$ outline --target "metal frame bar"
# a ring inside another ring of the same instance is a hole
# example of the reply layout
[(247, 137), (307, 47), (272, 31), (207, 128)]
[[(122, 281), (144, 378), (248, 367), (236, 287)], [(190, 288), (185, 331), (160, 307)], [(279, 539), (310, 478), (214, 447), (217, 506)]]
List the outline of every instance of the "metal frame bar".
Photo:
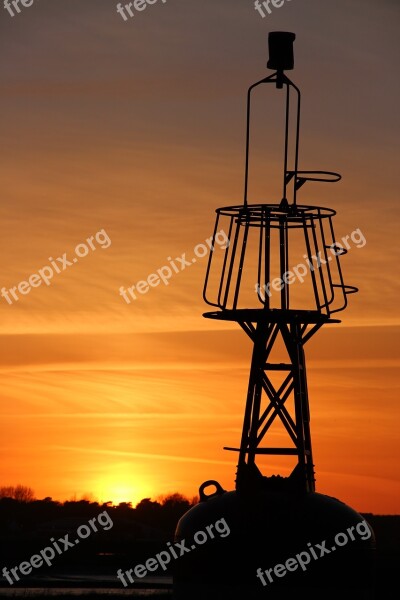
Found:
[[(307, 383), (306, 379), (305, 358), (303, 347), (306, 342), (323, 325), (318, 323), (307, 332), (308, 323), (266, 323), (261, 320), (255, 324), (248, 322), (240, 324), (254, 343), (241, 443), (239, 451), (239, 459), (238, 472), (248, 465), (255, 465), (255, 456), (260, 454), (277, 455), (297, 455), (298, 465), (304, 474), (303, 484), (306, 490), (311, 491), (315, 490), (314, 467), (313, 469)], [(290, 448), (270, 448), (260, 447), (263, 440), (276, 418), (280, 419), (294, 447)], [(266, 363), (279, 333), (281, 335), (290, 359), (290, 364)], [(288, 374), (277, 389), (268, 378), (268, 371), (289, 370)], [(284, 404), (291, 396), (294, 401), (294, 419)], [(261, 409), (263, 397), (267, 398), (268, 404), (263, 410)]]

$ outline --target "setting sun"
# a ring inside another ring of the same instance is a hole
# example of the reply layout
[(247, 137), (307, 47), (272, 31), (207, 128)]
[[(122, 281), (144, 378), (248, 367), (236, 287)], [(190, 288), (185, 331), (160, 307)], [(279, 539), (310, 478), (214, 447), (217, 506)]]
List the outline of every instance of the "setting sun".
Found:
[(101, 503), (107, 502), (111, 500), (114, 505), (117, 505), (122, 502), (131, 502), (133, 507), (144, 498), (151, 497), (154, 491), (148, 487), (134, 482), (130, 483), (129, 479), (133, 478), (126, 476), (110, 475), (109, 477), (105, 477), (97, 482), (95, 480), (91, 487), (93, 490), (94, 497)]

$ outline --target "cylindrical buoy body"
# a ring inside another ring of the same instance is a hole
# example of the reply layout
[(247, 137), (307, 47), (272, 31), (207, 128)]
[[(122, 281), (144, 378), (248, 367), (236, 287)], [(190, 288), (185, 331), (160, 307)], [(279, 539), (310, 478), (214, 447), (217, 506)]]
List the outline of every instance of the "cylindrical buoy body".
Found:
[(191, 508), (179, 521), (176, 531), (176, 541), (183, 542), (188, 550), (174, 563), (174, 600), (231, 600), (238, 597), (246, 600), (299, 598), (333, 600), (372, 600), (374, 584), (375, 538), (372, 529), (361, 515), (337, 499), (316, 493), (304, 493), (298, 494), (266, 491), (250, 494), (220, 491)]

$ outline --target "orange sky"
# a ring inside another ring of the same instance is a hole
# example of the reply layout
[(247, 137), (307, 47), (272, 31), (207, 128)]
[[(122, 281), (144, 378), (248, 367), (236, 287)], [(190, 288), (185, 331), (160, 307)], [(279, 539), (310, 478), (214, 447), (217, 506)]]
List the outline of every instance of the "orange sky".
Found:
[[(51, 280), (10, 305), (0, 297), (0, 366), (2, 378), (0, 409), (0, 485), (30, 484), (37, 496), (64, 499), (92, 492), (99, 500), (133, 500), (177, 490), (193, 496), (204, 479), (216, 478), (228, 489), (234, 488), (235, 456), (221, 448), (239, 444), (250, 357), (250, 344), (239, 328), (203, 319), (202, 287), (206, 258), (129, 304), (118, 295), (120, 286), (128, 287), (167, 264), (167, 256), (193, 255), (193, 248), (211, 235), (215, 207), (242, 202), (245, 100), (247, 85), (265, 75), (267, 33), (271, 30), (295, 30), (296, 69), (291, 77), (303, 90), (301, 168), (335, 170), (344, 175), (341, 184), (303, 188), (301, 201), (335, 207), (338, 239), (359, 227), (368, 241), (364, 248), (352, 249), (342, 262), (347, 282), (360, 288), (338, 325), (329, 326), (306, 345), (317, 490), (338, 497), (361, 511), (392, 513), (400, 511), (398, 421), (398, 263), (396, 194), (398, 89), (392, 81), (396, 67), (398, 6), (396, 2), (293, 0), (262, 20), (250, 1), (214, 0), (159, 3), (125, 23), (114, 11), (114, 4), (100, 0), (52, 2), (41, 0), (13, 18), (0, 9), (0, 102), (2, 121), (0, 235), (1, 287), (12, 288), (61, 254), (73, 255), (75, 246), (103, 228), (111, 240), (110, 248), (99, 248)], [(251, 195), (269, 202), (279, 165), (269, 145), (255, 157)], [(256, 115), (268, 117), (268, 105), (259, 105)]]

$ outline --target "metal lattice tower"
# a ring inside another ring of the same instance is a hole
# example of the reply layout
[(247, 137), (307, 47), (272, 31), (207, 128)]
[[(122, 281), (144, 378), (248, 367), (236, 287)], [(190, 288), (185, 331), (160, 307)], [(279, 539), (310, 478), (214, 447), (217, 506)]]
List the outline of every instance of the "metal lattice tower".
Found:
[[(222, 226), (229, 242), (223, 252), (210, 252), (204, 288), (204, 300), (217, 310), (203, 314), (208, 318), (237, 322), (253, 342), (253, 348), (241, 443), (239, 448), (225, 448), (239, 453), (236, 487), (241, 490), (273, 489), (315, 491), (304, 344), (326, 323), (339, 323), (331, 315), (346, 308), (348, 295), (357, 291), (356, 287), (345, 285), (339, 260), (346, 251), (335, 239), (333, 224), (334, 210), (317, 206), (302, 205), (297, 202), (298, 192), (306, 182), (337, 182), (342, 177), (334, 172), (298, 170), (301, 92), (284, 72), (293, 69), (293, 51), (294, 33), (274, 32), (269, 35), (270, 58), (268, 65), (275, 73), (251, 85), (248, 91), (244, 200), (242, 205), (218, 208), (213, 238), (214, 243)], [(276, 203), (248, 204), (251, 100), (253, 89), (264, 84), (274, 86), (284, 98), (285, 107), (284, 116), (282, 198)], [(255, 463), (258, 455), (293, 456), (296, 462), (290, 477), (264, 477)], [(281, 422), (288, 442), (278, 447), (265, 444), (275, 420)], [(283, 363), (274, 361), (273, 352), (279, 343), (285, 350), (288, 359)], [(294, 111), (294, 126), (291, 132)]]

